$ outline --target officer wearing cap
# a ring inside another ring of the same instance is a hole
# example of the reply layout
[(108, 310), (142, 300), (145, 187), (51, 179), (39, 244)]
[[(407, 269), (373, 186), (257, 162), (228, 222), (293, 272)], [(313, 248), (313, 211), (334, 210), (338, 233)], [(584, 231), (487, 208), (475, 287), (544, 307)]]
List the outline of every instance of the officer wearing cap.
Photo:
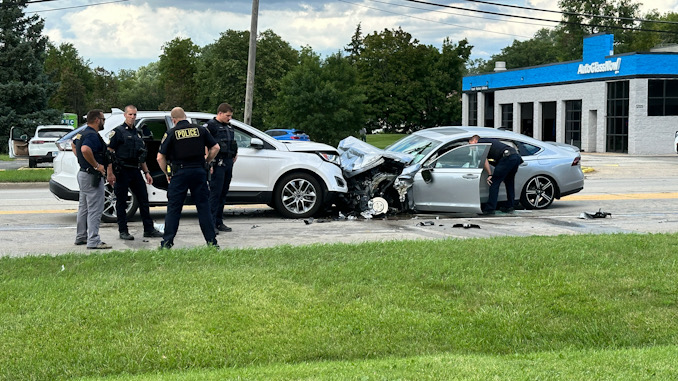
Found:
[(205, 126), (219, 144), (220, 150), (213, 163), (211, 177), (209, 182), (210, 190), (209, 202), (216, 232), (229, 232), (233, 229), (223, 224), (223, 216), (224, 206), (232, 177), (233, 166), (237, 158), (238, 147), (235, 140), (233, 127), (230, 123), (233, 113), (233, 107), (227, 103), (223, 103), (218, 106), (216, 117), (208, 121)]
[(103, 178), (106, 172), (106, 159), (105, 155), (106, 145), (99, 133), (103, 128), (105, 119), (102, 110), (97, 109), (87, 112), (87, 127), (74, 137), (72, 149), (77, 158), (80, 169), (76, 176), (79, 187), (79, 201), (77, 217), (75, 245), (87, 245), (87, 249), (110, 249), (111, 246), (101, 241), (99, 229), (104, 206), (104, 187)]
[(505, 184), (507, 196), (507, 204), (503, 211), (510, 212), (514, 211), (515, 191), (515, 176), (520, 164), (524, 162), (521, 157), (515, 149), (497, 139), (489, 138), (481, 138), (476, 134), (469, 139), (469, 144), (484, 143), (491, 143), (488, 155), (488, 159), (493, 159), (495, 163), (494, 173), (492, 172), (491, 167), (487, 159), (484, 166), (488, 174), (487, 184), (490, 185), (489, 192), (489, 198), (482, 214), (493, 215), (497, 207), (499, 188), (502, 182)]
[[(210, 133), (203, 127), (189, 123), (186, 119), (186, 115), (183, 109), (175, 106), (170, 115), (175, 126), (164, 135), (161, 144), (157, 157), (158, 164), (166, 176), (169, 184), (167, 192), (168, 201), (164, 235), (160, 245), (161, 248), (171, 248), (174, 244), (174, 239), (178, 230), (180, 216), (189, 188), (198, 212), (200, 228), (207, 244), (218, 248), (212, 217), (209, 207), (209, 192), (207, 182), (207, 167), (213, 160), (219, 151), (219, 146)], [(167, 171), (168, 159), (171, 163), (171, 178)], [(207, 157), (204, 156), (207, 147)]]
[(128, 104), (124, 112), (125, 122), (110, 132), (108, 150), (112, 159), (109, 165), (107, 179), (109, 183), (113, 185), (116, 198), (115, 206), (119, 233), (119, 237), (124, 240), (134, 240), (134, 236), (130, 234), (128, 230), (126, 209), (127, 205), (128, 192), (130, 189), (137, 199), (144, 229), (143, 237), (162, 237), (162, 233), (155, 229), (153, 221), (150, 215), (147, 189), (141, 174), (142, 170), (147, 184), (152, 184), (153, 180), (146, 163), (146, 156), (147, 150), (140, 131), (135, 126), (137, 111), (136, 107)]

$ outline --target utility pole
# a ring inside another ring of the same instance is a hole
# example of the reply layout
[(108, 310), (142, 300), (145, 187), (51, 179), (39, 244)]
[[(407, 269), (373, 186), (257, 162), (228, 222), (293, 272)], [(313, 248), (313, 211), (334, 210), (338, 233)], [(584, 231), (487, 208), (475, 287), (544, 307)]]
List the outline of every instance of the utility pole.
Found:
[(259, 0), (252, 0), (252, 9), (249, 46), (247, 74), (246, 91), (245, 100), (244, 123), (251, 124), (252, 114), (253, 95), (255, 70), (257, 33), (258, 11)]

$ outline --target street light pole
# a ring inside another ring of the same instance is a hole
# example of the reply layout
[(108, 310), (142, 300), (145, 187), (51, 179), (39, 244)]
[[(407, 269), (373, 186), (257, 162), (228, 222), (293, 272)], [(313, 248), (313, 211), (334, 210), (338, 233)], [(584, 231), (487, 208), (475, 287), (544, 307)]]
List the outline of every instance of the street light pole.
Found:
[(252, 0), (252, 9), (249, 46), (247, 74), (246, 91), (245, 99), (244, 122), (247, 124), (251, 124), (252, 114), (253, 95), (255, 71), (256, 51), (257, 33), (258, 11), (259, 0)]

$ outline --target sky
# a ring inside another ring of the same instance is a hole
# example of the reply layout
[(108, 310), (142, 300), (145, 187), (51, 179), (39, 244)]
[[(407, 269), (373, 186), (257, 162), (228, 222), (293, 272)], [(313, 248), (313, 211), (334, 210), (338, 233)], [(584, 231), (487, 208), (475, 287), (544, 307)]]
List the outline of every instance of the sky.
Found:
[[(466, 9), (559, 20), (560, 14), (513, 8), (464, 0), (424, 0), (417, 2), (402, 0), (309, 0), (303, 1), (281, 0), (260, 0), (258, 10), (258, 32), (270, 29), (297, 50), (306, 45), (324, 57), (342, 50), (348, 45), (359, 23), (364, 35), (400, 27), (421, 43), (441, 47), (446, 37), (455, 43), (466, 38), (473, 47), (471, 58), (487, 59), (516, 40), (522, 41), (531, 38), (537, 30), (557, 23), (521, 19), (429, 5), (424, 3), (444, 4)], [(121, 69), (135, 69), (158, 60), (164, 44), (177, 37), (188, 38), (201, 47), (217, 41), (221, 33), (230, 29), (240, 31), (250, 30), (252, 7), (252, 0), (211, 1), (145, 0), (28, 0), (36, 2), (25, 9), (27, 15), (37, 14), (45, 20), (44, 32), (54, 44), (71, 43), (92, 67), (100, 66), (109, 71), (117, 72)], [(558, 10), (556, 0), (485, 0), (493, 3), (508, 4), (540, 9)], [(643, 0), (641, 14), (655, 8), (661, 13), (678, 11), (678, 0)]]

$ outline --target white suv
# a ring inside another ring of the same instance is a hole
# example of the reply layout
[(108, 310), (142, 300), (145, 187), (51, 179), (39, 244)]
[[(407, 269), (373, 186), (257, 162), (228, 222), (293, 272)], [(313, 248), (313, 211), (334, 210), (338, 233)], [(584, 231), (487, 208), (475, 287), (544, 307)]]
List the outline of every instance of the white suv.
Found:
[[(314, 215), (324, 206), (331, 203), (337, 193), (347, 193), (347, 186), (342, 174), (337, 149), (325, 144), (310, 142), (290, 142), (278, 141), (257, 129), (235, 120), (231, 120), (239, 149), (227, 198), (227, 204), (269, 204), (284, 216), (290, 218), (304, 218)], [(146, 140), (148, 152), (146, 162), (153, 177), (153, 184), (147, 186), (150, 206), (162, 206), (167, 204), (166, 190), (167, 182), (155, 159), (164, 133), (173, 126), (168, 111), (137, 111), (137, 128), (149, 131), (152, 137)], [(77, 200), (79, 191), (76, 177), (79, 167), (71, 148), (72, 139), (83, 126), (57, 141), (59, 152), (53, 163), (54, 171), (50, 181), (50, 191), (60, 199)], [(106, 119), (104, 129), (100, 133), (107, 143), (110, 131), (124, 122), (123, 110), (113, 109), (110, 114), (105, 114)], [(103, 221), (112, 222), (116, 221), (115, 196), (111, 187), (107, 183)], [(215, 114), (187, 112), (188, 121), (201, 125), (215, 116)], [(127, 213), (129, 219), (139, 207), (135, 196), (129, 192)], [(185, 203), (193, 203), (189, 196)]]

